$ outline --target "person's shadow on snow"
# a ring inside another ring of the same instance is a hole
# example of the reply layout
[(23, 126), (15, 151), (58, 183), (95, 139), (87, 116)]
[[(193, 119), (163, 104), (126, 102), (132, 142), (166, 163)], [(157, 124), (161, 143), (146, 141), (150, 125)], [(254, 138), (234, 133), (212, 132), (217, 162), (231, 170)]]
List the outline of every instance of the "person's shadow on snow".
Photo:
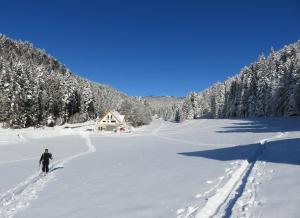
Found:
[(48, 171), (51, 172), (61, 169), (65, 168), (62, 166), (56, 166), (58, 167), (53, 167), (53, 168)]

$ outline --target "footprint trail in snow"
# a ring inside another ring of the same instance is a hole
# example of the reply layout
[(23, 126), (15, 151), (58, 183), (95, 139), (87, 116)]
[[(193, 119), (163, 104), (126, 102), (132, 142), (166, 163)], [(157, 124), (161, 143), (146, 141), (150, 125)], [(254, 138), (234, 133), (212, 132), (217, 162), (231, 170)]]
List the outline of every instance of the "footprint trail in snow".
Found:
[[(198, 218), (221, 217), (231, 217), (232, 214), (236, 215), (237, 211), (239, 211), (244, 215), (249, 215), (249, 213), (245, 214), (243, 209), (250, 207), (246, 202), (250, 202), (251, 206), (260, 204), (255, 200), (256, 190), (252, 190), (253, 189), (257, 189), (257, 181), (250, 175), (253, 173), (260, 173), (264, 169), (256, 163), (266, 148), (266, 144), (270, 141), (275, 139), (282, 138), (286, 133), (279, 132), (276, 136), (270, 138), (261, 140), (258, 144), (260, 144), (254, 154), (250, 161), (244, 160), (240, 162), (232, 162), (231, 165), (236, 166), (231, 168), (225, 169), (227, 181), (224, 183), (220, 182), (209, 190), (203, 194), (205, 195), (209, 197), (205, 197), (206, 203), (204, 204), (189, 206), (186, 208), (177, 210), (177, 218), (189, 218), (194, 217)], [(251, 190), (254, 194), (248, 193), (248, 195), (243, 192)], [(202, 194), (197, 194), (196, 198), (201, 198)], [(236, 211), (236, 209), (240, 204), (240, 209)], [(225, 177), (220, 177), (221, 182), (224, 178)], [(212, 195), (207, 195), (208, 193), (212, 193)], [(211, 181), (207, 181), (208, 184)], [(250, 190), (250, 186), (253, 188)], [(238, 200), (242, 200), (239, 203)], [(264, 166), (264, 163), (261, 164)]]
[[(25, 210), (30, 204), (30, 202), (38, 198), (38, 194), (44, 189), (46, 185), (56, 177), (56, 173), (53, 169), (52, 172), (50, 172), (45, 176), (38, 172), (37, 172), (28, 178), (24, 181), (20, 183), (15, 187), (7, 191), (0, 196), (0, 217), (10, 218), (17, 214), (21, 210)], [(63, 168), (64, 164), (65, 164), (72, 160), (76, 158), (96, 151), (95, 147), (92, 143), (87, 133), (82, 133), (79, 135), (85, 139), (85, 144), (88, 148), (88, 150), (84, 152), (68, 157), (58, 162), (53, 163), (55, 169)]]

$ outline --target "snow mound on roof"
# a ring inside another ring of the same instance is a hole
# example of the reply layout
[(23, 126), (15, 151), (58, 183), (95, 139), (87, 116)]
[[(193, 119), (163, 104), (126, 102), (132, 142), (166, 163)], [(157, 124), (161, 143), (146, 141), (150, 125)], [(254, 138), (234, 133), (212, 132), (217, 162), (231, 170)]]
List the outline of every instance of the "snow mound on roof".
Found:
[(120, 113), (114, 110), (112, 111), (111, 112), (116, 119), (120, 122), (124, 122), (124, 120), (125, 116), (120, 114)]

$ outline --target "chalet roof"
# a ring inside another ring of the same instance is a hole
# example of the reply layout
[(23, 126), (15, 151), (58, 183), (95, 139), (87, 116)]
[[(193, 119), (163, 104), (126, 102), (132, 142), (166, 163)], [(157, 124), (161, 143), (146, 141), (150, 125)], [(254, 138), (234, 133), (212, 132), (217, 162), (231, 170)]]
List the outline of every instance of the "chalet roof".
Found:
[(109, 112), (110, 113), (114, 116), (115, 120), (116, 119), (121, 123), (125, 122), (125, 116), (120, 114), (120, 113), (114, 110), (112, 110), (108, 112), (103, 116), (102, 117), (100, 120), (105, 119), (105, 118)]
[(125, 116), (120, 114), (120, 113), (114, 110), (110, 111), (115, 118), (120, 122), (124, 122), (124, 120)]

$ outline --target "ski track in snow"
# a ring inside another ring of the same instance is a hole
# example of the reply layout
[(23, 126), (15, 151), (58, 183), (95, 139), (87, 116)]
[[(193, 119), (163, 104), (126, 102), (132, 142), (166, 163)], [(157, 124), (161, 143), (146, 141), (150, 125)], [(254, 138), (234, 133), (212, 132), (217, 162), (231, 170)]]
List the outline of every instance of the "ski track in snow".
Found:
[[(18, 212), (27, 208), (30, 204), (30, 202), (38, 198), (38, 194), (44, 189), (47, 184), (56, 177), (56, 173), (57, 172), (53, 171), (44, 176), (39, 172), (35, 173), (29, 177), (24, 181), (20, 183), (15, 187), (10, 189), (0, 196), (0, 218), (10, 218), (15, 216)], [(70, 161), (81, 156), (92, 153), (96, 151), (96, 147), (92, 143), (89, 136), (89, 133), (79, 132), (78, 134), (85, 139), (85, 144), (88, 148), (88, 150), (65, 158), (59, 161), (55, 161), (52, 166), (52, 169), (62, 167)], [(1, 161), (0, 164), (15, 163), (13, 162), (25, 161), (29, 160), (38, 159), (37, 157), (22, 159), (6, 161)], [(152, 131), (156, 132), (164, 126), (161, 125)]]
[(259, 144), (265, 145), (265, 147), (261, 154), (256, 159), (252, 164), (252, 168), (249, 172), (249, 174), (243, 188), (243, 192), (241, 192), (237, 199), (236, 204), (232, 206), (230, 213), (231, 217), (246, 217), (244, 218), (254, 217), (254, 214), (253, 214), (255, 207), (261, 205), (261, 202), (256, 199), (259, 187), (259, 186), (265, 178), (264, 177), (267, 173), (271, 173), (274, 171), (268, 172), (265, 171), (266, 165), (266, 161), (260, 161), (261, 157), (263, 156), (265, 152), (268, 148), (268, 142), (277, 139), (288, 136), (288, 132), (281, 132), (276, 136), (272, 138), (261, 140)]
[[(35, 156), (37, 157), (25, 158), (13, 160), (1, 161), (0, 160), (0, 165), (3, 164), (7, 164), (19, 162), (31, 160), (37, 160), (41, 157), (39, 156)], [(56, 155), (55, 157), (63, 157), (67, 155), (73, 154), (75, 153), (67, 152), (65, 153), (60, 153), (60, 155)]]
[[(160, 134), (157, 133), (160, 132), (163, 128), (164, 127), (169, 125), (163, 124), (162, 124), (151, 132), (150, 134), (158, 138), (160, 138), (166, 140), (178, 142), (192, 145), (196, 145), (205, 146), (209, 145), (218, 146), (230, 146), (233, 144), (218, 143), (200, 142), (195, 142), (187, 140), (182, 139), (178, 139), (166, 136), (171, 134), (173, 135), (179, 132), (175, 132)], [(210, 125), (212, 126), (208, 126), (201, 128), (204, 129), (213, 128), (217, 126), (218, 125)], [(167, 130), (171, 129), (172, 128), (168, 128)], [(174, 127), (173, 128), (174, 130)]]
[[(207, 218), (214, 217), (216, 218), (223, 217), (227, 218), (232, 216), (237, 217), (250, 217), (252, 216), (250, 208), (260, 204), (261, 203), (255, 200), (257, 192), (258, 186), (260, 182), (256, 180), (256, 177), (260, 177), (264, 174), (265, 162), (258, 161), (262, 154), (267, 149), (266, 144), (270, 141), (281, 138), (288, 133), (279, 132), (275, 137), (263, 139), (258, 142), (259, 146), (250, 159), (250, 162), (247, 160), (232, 162), (233, 167), (225, 170), (225, 176), (219, 177), (219, 182), (203, 194), (197, 194), (195, 198), (203, 198), (206, 202), (204, 206), (200, 205), (194, 205), (183, 208), (177, 210), (177, 218), (189, 218), (193, 217), (198, 218)], [(228, 178), (224, 185), (224, 178)]]
[[(17, 214), (21, 210), (26, 209), (30, 204), (30, 202), (38, 198), (38, 194), (45, 188), (46, 184), (52, 180), (56, 177), (56, 172), (52, 171), (45, 176), (41, 175), (41, 173), (37, 172), (29, 177), (24, 181), (20, 183), (15, 187), (7, 191), (1, 195), (0, 200), (0, 218), (10, 218)], [(88, 133), (79, 133), (79, 135), (85, 139), (85, 144), (88, 148), (88, 150), (68, 157), (62, 160), (54, 162), (52, 168), (57, 168), (62, 167), (70, 161), (81, 156), (86, 155), (92, 153), (96, 151), (96, 147), (92, 143)]]
[[(177, 218), (189, 218), (194, 217), (198, 218), (219, 217), (229, 217), (233, 215), (236, 217), (251, 217), (251, 212), (250, 208), (254, 207), (260, 203), (255, 199), (256, 197), (259, 181), (256, 177), (260, 177), (264, 173), (265, 163), (258, 160), (267, 148), (267, 142), (283, 137), (286, 133), (278, 133), (275, 137), (264, 139), (256, 143), (260, 144), (249, 162), (246, 160), (234, 161), (229, 168), (225, 169), (225, 174), (214, 180), (207, 180), (206, 184), (212, 184), (211, 188), (203, 193), (196, 194), (195, 198), (201, 201), (186, 208), (177, 209)], [(48, 183), (56, 177), (56, 172), (54, 171), (43, 177), (38, 171), (24, 181), (20, 183), (15, 187), (5, 192), (0, 198), (0, 218), (4, 217), (7, 218), (12, 217), (17, 214), (20, 210), (26, 209), (32, 201), (38, 198), (38, 194), (43, 190)], [(164, 123), (159, 126), (150, 132), (150, 135), (167, 140), (194, 145), (210, 145), (211, 143), (196, 142), (168, 137), (168, 133), (175, 134), (177, 127), (167, 128), (170, 126)], [(97, 150), (90, 140), (89, 133), (81, 132), (78, 134), (85, 139), (85, 143), (89, 150), (65, 158), (62, 160), (54, 162), (54, 167), (62, 167), (70, 161), (81, 156), (92, 153)], [(8, 161), (6, 162), (22, 161), (28, 159), (22, 159), (18, 160)], [(205, 128), (212, 128), (217, 125), (210, 125)], [(213, 145), (226, 146), (226, 144), (213, 144)], [(164, 130), (167, 130), (160, 134), (158, 134)], [(37, 158), (28, 158), (32, 160)]]

